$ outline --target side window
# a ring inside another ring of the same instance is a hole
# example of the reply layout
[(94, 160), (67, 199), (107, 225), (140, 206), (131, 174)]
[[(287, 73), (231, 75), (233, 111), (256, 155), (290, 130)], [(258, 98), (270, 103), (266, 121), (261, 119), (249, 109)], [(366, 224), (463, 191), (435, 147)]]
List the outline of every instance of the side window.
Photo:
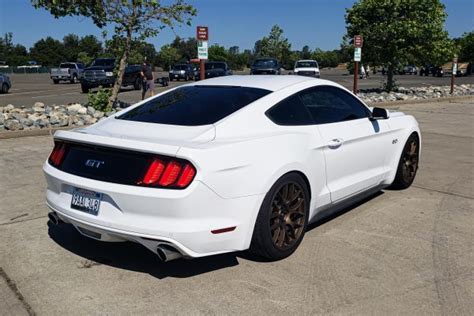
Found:
[(280, 102), (268, 110), (267, 109), (266, 115), (275, 123), (279, 125), (291, 126), (292, 125), (309, 125), (314, 124), (310, 114), (301, 101), (298, 95), (294, 95)]
[(339, 122), (369, 117), (369, 111), (361, 102), (347, 92), (339, 88), (330, 86), (321, 86), (306, 90), (300, 93), (301, 100), (311, 114), (312, 117), (316, 124), (322, 124)]

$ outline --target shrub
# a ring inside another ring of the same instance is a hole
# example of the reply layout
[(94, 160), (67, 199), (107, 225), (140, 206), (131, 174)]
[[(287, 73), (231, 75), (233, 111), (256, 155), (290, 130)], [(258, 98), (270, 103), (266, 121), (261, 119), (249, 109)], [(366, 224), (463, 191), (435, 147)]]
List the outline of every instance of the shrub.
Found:
[(108, 106), (109, 100), (109, 99), (112, 93), (111, 89), (105, 88), (98, 88), (100, 89), (96, 92), (98, 93), (89, 92), (88, 97), (88, 105), (92, 107), (96, 110), (104, 112), (110, 111), (112, 109)]

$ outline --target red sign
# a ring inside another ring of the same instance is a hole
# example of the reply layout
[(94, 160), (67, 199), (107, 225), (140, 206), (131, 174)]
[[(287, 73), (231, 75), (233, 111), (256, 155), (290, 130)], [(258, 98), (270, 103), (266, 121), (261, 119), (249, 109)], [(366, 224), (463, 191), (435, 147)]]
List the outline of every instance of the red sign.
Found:
[(196, 31), (196, 39), (199, 40), (204, 41), (208, 41), (208, 27), (206, 26), (197, 26)]
[(363, 43), (363, 39), (361, 35), (356, 35), (354, 38), (354, 47), (357, 48), (362, 48)]

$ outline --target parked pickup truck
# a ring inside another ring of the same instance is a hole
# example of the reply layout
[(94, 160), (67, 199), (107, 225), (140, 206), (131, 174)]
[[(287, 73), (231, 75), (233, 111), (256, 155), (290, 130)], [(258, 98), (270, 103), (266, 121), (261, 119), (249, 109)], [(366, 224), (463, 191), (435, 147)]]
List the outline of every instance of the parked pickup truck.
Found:
[[(115, 63), (115, 59), (111, 58), (97, 58), (91, 65), (91, 66), (85, 69), (81, 78), (81, 89), (83, 93), (88, 93), (93, 88), (101, 86), (104, 87), (111, 87), (114, 85), (116, 77), (114, 71), (116, 65)], [(133, 86), (134, 90), (139, 90), (142, 88), (141, 65), (127, 65), (125, 71), (122, 81), (122, 86)], [(166, 86), (168, 82), (167, 78), (158, 78), (154, 81)]]
[(85, 67), (84, 68), (84, 64), (80, 63), (69, 62), (65, 62), (60, 64), (58, 68), (52, 68), (50, 74), (52, 80), (54, 84), (58, 84), (61, 81), (69, 81), (70, 83), (74, 83), (79, 82), (79, 80)]
[[(114, 85), (116, 77), (114, 71), (116, 65), (114, 58), (99, 58), (94, 60), (90, 67), (86, 68), (81, 79), (81, 89), (83, 93), (87, 93), (90, 89), (101, 86), (104, 87), (111, 87)], [(122, 82), (122, 86), (133, 86), (135, 90), (140, 90), (142, 86), (141, 71), (140, 65), (127, 65)]]

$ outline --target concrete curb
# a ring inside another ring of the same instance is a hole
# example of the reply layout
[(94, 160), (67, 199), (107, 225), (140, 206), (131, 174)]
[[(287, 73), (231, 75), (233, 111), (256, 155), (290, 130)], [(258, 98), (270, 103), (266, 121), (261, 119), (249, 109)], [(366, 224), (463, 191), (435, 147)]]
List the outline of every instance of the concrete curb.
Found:
[(76, 126), (74, 127), (66, 127), (48, 128), (40, 129), (28, 130), (10, 131), (4, 132), (0, 132), (0, 140), (3, 139), (7, 139), (23, 137), (44, 136), (48, 135), (52, 136), (56, 130), (68, 130), (76, 128), (79, 128)]
[[(416, 104), (431, 103), (444, 102), (448, 102), (457, 100), (472, 99), (474, 104), (474, 95), (466, 95), (464, 96), (460, 96), (441, 98), (437, 98), (417, 100), (403, 100), (387, 102), (366, 103), (370, 106), (385, 107), (393, 108), (399, 105)], [(27, 137), (53, 135), (55, 131), (60, 130), (68, 130), (80, 127), (76, 126), (74, 127), (46, 128), (44, 129), (26, 130), (0, 132), (0, 139), (7, 139), (23, 137)]]

